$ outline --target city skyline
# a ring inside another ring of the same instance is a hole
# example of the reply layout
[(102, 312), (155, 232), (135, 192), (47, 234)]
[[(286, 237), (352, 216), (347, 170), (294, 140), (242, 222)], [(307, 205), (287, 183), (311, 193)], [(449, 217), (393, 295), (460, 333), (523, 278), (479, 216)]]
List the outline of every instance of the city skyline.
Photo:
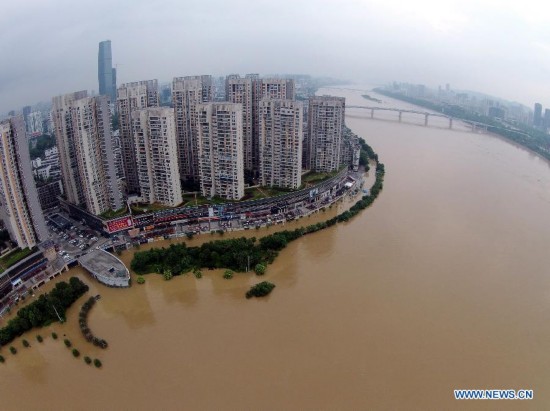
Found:
[[(346, 1), (321, 7), (311, 0), (296, 4), (284, 2), (276, 6), (265, 2), (252, 3), (241, 1), (231, 3), (187, 4), (169, 1), (158, 2), (154, 8), (147, 2), (85, 3), (75, 7), (61, 0), (46, 3), (31, 1), (21, 5), (6, 5), (6, 14), (11, 19), (2, 33), (2, 49), (13, 57), (14, 64), (5, 67), (0, 77), (0, 112), (5, 112), (77, 89), (97, 90), (97, 43), (105, 39), (112, 40), (113, 67), (117, 68), (120, 82), (130, 82), (146, 78), (158, 78), (161, 82), (168, 81), (176, 74), (251, 72), (310, 73), (314, 75), (326, 75), (366, 84), (378, 85), (395, 79), (434, 86), (451, 82), (456, 89), (475, 90), (519, 102), (531, 108), (536, 101), (550, 107), (550, 86), (544, 81), (550, 69), (548, 24), (550, 17), (536, 1), (524, 4), (464, 1), (459, 4), (453, 1), (433, 3), (424, 0), (408, 5), (395, 1)], [(189, 40), (198, 27), (211, 34), (205, 38), (203, 47), (197, 48)], [(160, 47), (152, 31), (158, 29), (175, 42), (170, 47)], [(52, 25), (64, 26), (63, 30), (37, 38), (36, 32)], [(275, 18), (277, 7), (291, 6), (292, 13), (285, 13), (285, 25)], [(145, 27), (127, 23), (145, 16), (150, 24)], [(278, 53), (269, 53), (274, 49), (285, 50), (285, 59)], [(184, 12), (188, 25), (178, 24)], [(304, 26), (314, 16), (316, 25)], [(85, 23), (77, 16), (87, 15)], [(109, 18), (105, 19), (105, 9), (109, 9)]]

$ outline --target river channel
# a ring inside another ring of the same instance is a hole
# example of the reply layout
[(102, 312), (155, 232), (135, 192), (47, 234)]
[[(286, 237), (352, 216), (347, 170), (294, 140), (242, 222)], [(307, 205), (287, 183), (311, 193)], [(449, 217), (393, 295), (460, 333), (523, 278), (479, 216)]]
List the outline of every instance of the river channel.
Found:
[[(19, 352), (14, 357), (3, 347), (6, 364), (0, 364), (0, 408), (5, 410), (38, 409), (185, 409), (248, 410), (389, 409), (393, 410), (464, 409), (547, 409), (550, 405), (550, 167), (547, 161), (496, 136), (470, 132), (460, 123), (451, 131), (445, 119), (430, 119), (431, 127), (424, 127), (424, 117), (404, 116), (400, 124), (394, 111), (375, 115), (360, 109), (348, 109), (346, 124), (372, 146), (386, 166), (384, 189), (374, 204), (351, 221), (302, 238), (290, 244), (268, 268), (265, 279), (278, 285), (267, 299), (244, 299), (245, 290), (260, 279), (249, 274), (236, 274), (232, 280), (222, 280), (222, 272), (204, 270), (202, 280), (189, 275), (165, 281), (158, 275), (147, 275), (145, 284), (121, 290), (101, 287), (79, 269), (71, 270), (91, 285), (91, 292), (103, 296), (90, 312), (90, 329), (110, 343), (107, 351), (92, 347), (81, 338), (76, 321), (81, 299), (68, 311), (68, 322), (27, 334), (32, 348), (22, 348), (20, 340), (13, 341)], [(453, 388), (534, 389), (534, 401), (454, 401)], [(98, 370), (73, 357), (61, 341), (50, 338), (51, 331), (66, 335), (81, 352), (104, 362)], [(346, 105), (377, 105), (356, 91), (320, 90), (324, 93), (346, 96)], [(330, 217), (339, 211), (335, 208), (304, 220), (306, 224)], [(389, 107), (410, 107), (403, 103), (369, 92)], [(191, 240), (192, 244), (220, 237), (207, 235)], [(41, 345), (34, 339), (37, 332), (46, 337)], [(133, 249), (120, 257), (129, 263)], [(265, 228), (246, 235), (266, 234)]]

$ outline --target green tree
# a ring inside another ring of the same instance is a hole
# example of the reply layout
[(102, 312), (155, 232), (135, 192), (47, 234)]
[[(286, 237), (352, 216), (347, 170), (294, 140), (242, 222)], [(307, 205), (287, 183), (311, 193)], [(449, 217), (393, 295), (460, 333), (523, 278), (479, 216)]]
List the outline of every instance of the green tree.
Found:
[(266, 266), (263, 264), (259, 263), (255, 266), (254, 270), (257, 275), (264, 275), (266, 271)]

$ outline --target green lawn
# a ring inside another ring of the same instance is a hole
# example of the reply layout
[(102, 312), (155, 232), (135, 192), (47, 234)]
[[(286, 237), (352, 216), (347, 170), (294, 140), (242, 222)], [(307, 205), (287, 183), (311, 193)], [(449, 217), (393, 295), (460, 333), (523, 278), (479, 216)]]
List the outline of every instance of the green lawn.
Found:
[(132, 204), (131, 207), (133, 213), (138, 214), (142, 214), (150, 212), (159, 211), (174, 208), (160, 204), (155, 203), (153, 204)]
[(29, 249), (30, 248), (21, 249), (19, 248), (4, 256), (0, 260), (0, 266), (3, 271), (15, 264), (34, 252), (37, 248)]
[(302, 176), (302, 183), (306, 183), (315, 184), (328, 179), (336, 175), (341, 170), (338, 170), (330, 173), (316, 172), (310, 172)]
[(124, 216), (128, 211), (126, 206), (123, 207), (117, 210), (110, 210), (103, 213), (99, 216), (101, 217), (108, 220), (118, 217)]

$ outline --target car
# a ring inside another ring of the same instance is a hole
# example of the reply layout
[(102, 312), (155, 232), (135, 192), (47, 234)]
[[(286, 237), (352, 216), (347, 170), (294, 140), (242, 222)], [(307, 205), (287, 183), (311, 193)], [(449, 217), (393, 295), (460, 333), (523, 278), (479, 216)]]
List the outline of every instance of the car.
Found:
[(58, 254), (59, 256), (63, 256), (64, 254), (63, 250), (59, 251)]
[(79, 234), (80, 239), (81, 238), (84, 238), (83, 234)]
[(86, 245), (85, 244), (81, 244), (79, 247), (80, 249), (84, 249)]

